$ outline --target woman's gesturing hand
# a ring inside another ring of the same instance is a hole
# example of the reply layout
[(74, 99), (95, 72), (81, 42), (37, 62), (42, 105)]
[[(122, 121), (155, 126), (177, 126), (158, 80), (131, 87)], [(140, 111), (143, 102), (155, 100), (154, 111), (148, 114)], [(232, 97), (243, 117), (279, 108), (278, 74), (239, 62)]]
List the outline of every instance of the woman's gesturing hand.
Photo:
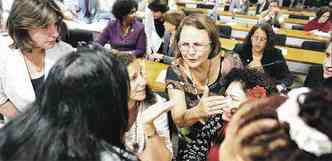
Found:
[(166, 101), (168, 102), (163, 102), (157, 103), (151, 106), (144, 110), (143, 114), (142, 115), (143, 119), (143, 124), (153, 124), (153, 121), (157, 118), (164, 113), (169, 111), (170, 110), (175, 106), (175, 102), (173, 101)]
[(209, 96), (209, 88), (207, 87), (205, 87), (203, 95), (200, 100), (199, 104), (198, 104), (197, 108), (199, 108), (198, 112), (200, 112), (197, 114), (203, 117), (207, 117), (209, 116), (223, 113), (223, 108), (227, 108), (229, 106), (230, 100), (229, 98), (222, 96)]

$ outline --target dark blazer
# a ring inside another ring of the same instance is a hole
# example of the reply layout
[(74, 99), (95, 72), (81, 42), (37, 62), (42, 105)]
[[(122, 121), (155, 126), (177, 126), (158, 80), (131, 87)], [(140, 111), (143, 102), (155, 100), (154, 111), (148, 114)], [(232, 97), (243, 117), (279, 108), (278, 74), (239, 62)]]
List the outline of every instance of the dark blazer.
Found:
[(322, 83), (324, 79), (323, 78), (323, 66), (321, 65), (314, 65), (310, 67), (306, 78), (304, 82), (304, 86), (307, 87), (312, 88), (319, 87)]
[(171, 64), (175, 59), (174, 52), (173, 54), (174, 50), (170, 45), (171, 33), (165, 32), (164, 36), (163, 49), (163, 53), (162, 53), (164, 56), (162, 62), (166, 64)]
[[(272, 49), (264, 51), (263, 56), (261, 62), (265, 73), (266, 73), (272, 78), (276, 81), (277, 84), (282, 84), (287, 87), (291, 85), (293, 80), (293, 77), (289, 70), (285, 60), (282, 54), (280, 49), (274, 48), (272, 48)], [(239, 54), (242, 62), (246, 67), (253, 59), (251, 49), (252, 48), (247, 47), (242, 44), (238, 44), (234, 47), (233, 51)]]
[(97, 0), (88, 0), (88, 6), (86, 6), (86, 0), (79, 0), (78, 3), (79, 1), (79, 6), (80, 12), (78, 13), (82, 16), (80, 17), (85, 17), (90, 18), (94, 17), (97, 11)]
[[(268, 9), (269, 7), (269, 2), (267, 1), (264, 5), (263, 7), (262, 4), (257, 4), (256, 9), (256, 15), (258, 15), (262, 12)], [(261, 12), (260, 10), (262, 6), (263, 8), (263, 9)]]

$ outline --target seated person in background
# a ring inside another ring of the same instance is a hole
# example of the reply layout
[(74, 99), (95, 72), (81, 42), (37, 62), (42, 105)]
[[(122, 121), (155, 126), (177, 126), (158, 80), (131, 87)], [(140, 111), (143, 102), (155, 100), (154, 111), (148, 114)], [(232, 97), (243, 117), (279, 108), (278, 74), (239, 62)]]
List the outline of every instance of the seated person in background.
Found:
[(316, 17), (308, 22), (308, 23), (304, 25), (304, 30), (307, 31), (317, 31), (326, 32), (326, 33), (331, 31), (332, 23), (331, 24), (332, 13), (330, 8), (326, 6), (325, 7), (321, 7), (317, 13), (316, 12)]
[(236, 112), (241, 104), (249, 99), (250, 100), (262, 98), (269, 96), (276, 93), (273, 81), (269, 79), (267, 75), (261, 72), (253, 70), (247, 69), (242, 70), (238, 69), (233, 69), (230, 73), (226, 75), (223, 81), (225, 85), (226, 90), (225, 91), (225, 95), (228, 100), (228, 107), (224, 108), (223, 109), (222, 119), (225, 120), (226, 124), (223, 129), (221, 129), (214, 143), (210, 152), (209, 151), (209, 156), (208, 161), (218, 161), (219, 146), (225, 137), (225, 130), (229, 128), (227, 125), (231, 118)]
[(257, 4), (256, 5), (256, 15), (258, 15), (262, 13), (264, 11), (268, 9), (270, 4), (269, 1), (270, 0), (258, 0)]
[(328, 78), (332, 77), (332, 43), (330, 40), (328, 47), (326, 51), (326, 56), (324, 60), (323, 65), (314, 65), (309, 68), (309, 71), (305, 80), (304, 85), (304, 86), (312, 88), (315, 87), (321, 86), (322, 82)]
[(165, 30), (163, 46), (163, 50), (162, 54), (154, 53), (148, 55), (148, 59), (159, 62), (159, 61), (163, 63), (170, 64), (175, 60), (175, 56), (173, 52), (174, 51), (173, 42), (176, 31), (178, 26), (182, 20), (185, 16), (185, 14), (181, 11), (169, 11), (164, 14), (164, 22)]
[(3, 32), (7, 31), (6, 30), (7, 19), (10, 11), (11, 9), (12, 3), (13, 5), (14, 0), (0, 0), (0, 33)]
[(240, 13), (242, 14), (246, 14), (248, 11), (250, 3), (249, 0), (232, 0), (231, 2), (229, 11), (232, 12)]
[(175, 104), (171, 102), (166, 102), (158, 95), (152, 92), (142, 74), (142, 67), (133, 55), (121, 54), (113, 54), (116, 58), (126, 65), (128, 70), (130, 86), (130, 90), (128, 103), (129, 121), (129, 129), (125, 135), (125, 143), (129, 149), (137, 155), (143, 161), (170, 161), (172, 158), (172, 144), (170, 140), (170, 133), (168, 123), (168, 117), (167, 113)]
[(103, 50), (96, 48), (90, 49), (81, 49), (76, 52), (72, 52), (59, 60), (50, 71), (41, 92), (42, 94), (36, 100), (28, 111), (10, 122), (0, 130), (0, 156), (1, 160), (12, 161), (109, 161), (137, 161), (138, 159), (130, 152), (125, 147), (124, 138), (125, 132), (128, 128), (128, 107), (129, 83), (127, 70), (125, 65), (111, 58), (112, 54)]
[(18, 113), (23, 113), (28, 107), (40, 94), (42, 86), (49, 70), (58, 59), (70, 52), (74, 50), (71, 46), (59, 40), (59, 27), (62, 22), (63, 16), (59, 8), (53, 0), (16, 0), (13, 4), (12, 8), (9, 14), (7, 26), (9, 37), (0, 37), (0, 47), (1, 51), (0, 60), (0, 113), (6, 117), (4, 118), (14, 118)]
[(113, 51), (123, 53), (135, 55), (136, 57), (140, 57), (144, 56), (146, 49), (146, 36), (144, 30), (144, 25), (136, 19), (135, 15), (137, 8), (137, 2), (133, 0), (117, 0), (114, 4), (112, 10), (114, 16), (115, 16), (116, 20), (110, 21), (106, 28), (102, 32), (97, 39), (96, 42), (104, 46), (107, 42), (110, 44)]
[(283, 15), (282, 15), (279, 7), (278, 4), (277, 0), (271, 0), (269, 7), (269, 9), (261, 13), (259, 17), (259, 23), (265, 22), (268, 23), (274, 27), (280, 28), (284, 26), (284, 23), (285, 19)]
[(145, 30), (147, 37), (147, 44), (148, 42), (147, 49), (147, 53), (162, 53), (163, 40), (164, 32), (165, 34), (164, 19), (163, 14), (169, 10), (169, 8), (166, 0), (154, 0), (148, 4), (148, 8), (146, 11), (145, 19), (144, 20)]
[(247, 36), (243, 44), (238, 44), (234, 47), (233, 51), (239, 54), (243, 64), (249, 68), (254, 68), (260, 70), (264, 72), (272, 78), (274, 79), (277, 85), (277, 88), (279, 91), (288, 87), (292, 84), (292, 75), (289, 70), (285, 60), (281, 52), (281, 50), (274, 47), (274, 33), (272, 28), (270, 24), (264, 23), (260, 23), (252, 27)]
[(97, 21), (104, 20), (108, 20), (113, 19), (113, 14), (112, 16), (111, 10), (114, 0), (61, 0), (63, 1), (58, 0), (56, 0), (61, 2), (62, 3), (58, 3), (65, 16), (66, 19), (72, 20), (76, 19), (80, 21), (82, 21), (89, 24)]

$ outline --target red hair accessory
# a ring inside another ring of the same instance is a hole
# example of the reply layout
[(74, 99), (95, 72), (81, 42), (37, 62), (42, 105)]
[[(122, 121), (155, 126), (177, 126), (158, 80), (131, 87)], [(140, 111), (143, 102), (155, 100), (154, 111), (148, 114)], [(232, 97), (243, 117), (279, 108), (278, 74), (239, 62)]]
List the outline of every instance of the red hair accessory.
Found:
[(246, 92), (249, 99), (254, 99), (263, 98), (267, 96), (267, 91), (264, 87), (257, 85), (251, 89), (248, 89), (247, 92)]

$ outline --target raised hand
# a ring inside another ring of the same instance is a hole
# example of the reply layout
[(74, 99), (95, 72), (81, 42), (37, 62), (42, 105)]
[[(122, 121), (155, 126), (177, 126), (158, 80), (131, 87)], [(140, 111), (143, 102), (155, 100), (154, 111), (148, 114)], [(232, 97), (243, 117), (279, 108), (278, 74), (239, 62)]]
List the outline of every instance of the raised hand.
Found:
[(144, 110), (142, 116), (143, 124), (153, 124), (153, 121), (157, 118), (164, 113), (169, 111), (175, 106), (175, 102), (173, 101), (166, 101), (168, 102), (163, 102), (157, 103), (151, 106)]
[(203, 95), (200, 100), (199, 104), (198, 104), (197, 108), (199, 108), (199, 115), (203, 117), (207, 117), (212, 115), (221, 114), (223, 113), (223, 108), (228, 108), (230, 101), (230, 99), (223, 96), (209, 96), (209, 88), (207, 87), (205, 87)]

